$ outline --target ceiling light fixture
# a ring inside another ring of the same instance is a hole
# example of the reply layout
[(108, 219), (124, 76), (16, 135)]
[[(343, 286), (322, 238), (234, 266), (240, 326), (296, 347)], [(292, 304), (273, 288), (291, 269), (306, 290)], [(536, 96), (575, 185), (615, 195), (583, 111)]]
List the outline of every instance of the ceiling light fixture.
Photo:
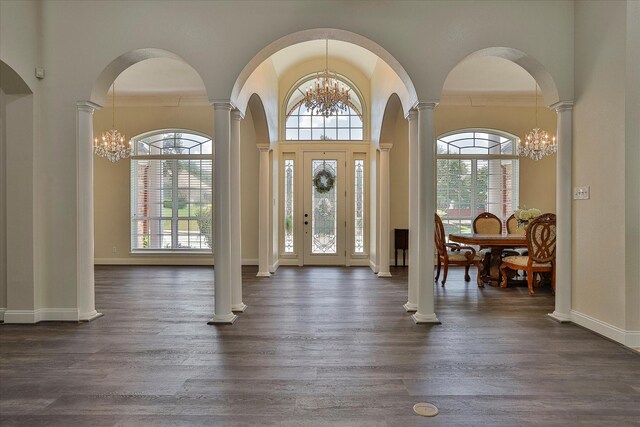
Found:
[(106, 158), (114, 163), (130, 156), (130, 141), (128, 145), (124, 145), (125, 138), (115, 127), (115, 81), (113, 85), (112, 125), (112, 128), (102, 134), (101, 141), (99, 141), (97, 137), (94, 140), (94, 152), (97, 156)]
[(349, 91), (351, 90), (346, 86), (338, 81), (337, 74), (329, 71), (328, 62), (328, 39), (326, 39), (325, 62), (325, 68), (323, 72), (318, 74), (313, 85), (308, 88), (303, 100), (306, 108), (314, 114), (321, 115), (328, 117), (340, 111), (347, 112), (350, 105)]
[(557, 151), (557, 147), (555, 137), (550, 137), (546, 130), (542, 130), (538, 127), (537, 88), (538, 87), (536, 82), (535, 91), (535, 127), (525, 135), (524, 142), (521, 139), (518, 150), (520, 156), (528, 157), (536, 161), (539, 160), (545, 156), (553, 154)]

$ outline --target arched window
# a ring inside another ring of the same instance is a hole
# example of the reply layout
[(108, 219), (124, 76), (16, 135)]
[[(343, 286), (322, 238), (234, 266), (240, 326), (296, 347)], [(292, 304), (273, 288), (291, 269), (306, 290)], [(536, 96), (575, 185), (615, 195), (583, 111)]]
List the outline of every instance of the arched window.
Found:
[(285, 140), (363, 140), (364, 136), (363, 115), (363, 103), (360, 95), (353, 84), (343, 77), (338, 76), (340, 82), (350, 89), (350, 104), (346, 111), (341, 111), (328, 117), (322, 115), (314, 114), (304, 106), (304, 97), (307, 89), (314, 84), (315, 75), (305, 79), (291, 90), (285, 109)]
[(437, 210), (443, 221), (447, 233), (470, 232), (473, 219), (482, 212), (490, 212), (505, 220), (511, 215), (518, 206), (519, 174), (519, 162), (516, 150), (519, 141), (518, 137), (501, 131), (482, 129), (466, 129), (448, 133), (438, 138), (437, 143)]
[(213, 246), (212, 235), (212, 205), (213, 199), (212, 162), (212, 141), (210, 137), (193, 131), (173, 129), (154, 131), (132, 138), (131, 175), (131, 248), (133, 252), (154, 251), (193, 251), (210, 252)]

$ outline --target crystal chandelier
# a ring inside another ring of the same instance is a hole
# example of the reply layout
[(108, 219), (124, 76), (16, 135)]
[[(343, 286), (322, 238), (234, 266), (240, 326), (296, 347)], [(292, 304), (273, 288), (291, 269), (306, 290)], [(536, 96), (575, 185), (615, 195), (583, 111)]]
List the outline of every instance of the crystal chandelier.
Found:
[(542, 157), (553, 154), (557, 151), (557, 147), (555, 137), (550, 137), (546, 131), (539, 128), (537, 123), (538, 119), (537, 98), (537, 84), (536, 82), (535, 99), (535, 127), (525, 135), (524, 142), (521, 139), (518, 152), (520, 156), (528, 157), (536, 161), (541, 159)]
[(328, 117), (340, 111), (347, 112), (350, 103), (349, 94), (350, 89), (339, 82), (336, 73), (330, 73), (328, 66), (328, 39), (326, 40), (325, 63), (325, 70), (317, 75), (314, 85), (308, 88), (303, 100), (306, 108), (314, 114), (321, 115)]
[(121, 159), (128, 158), (130, 155), (130, 142), (126, 145), (124, 144), (125, 138), (115, 127), (115, 81), (113, 87), (112, 125), (111, 129), (103, 133), (100, 142), (96, 136), (94, 143), (94, 152), (97, 156), (106, 158), (114, 163)]

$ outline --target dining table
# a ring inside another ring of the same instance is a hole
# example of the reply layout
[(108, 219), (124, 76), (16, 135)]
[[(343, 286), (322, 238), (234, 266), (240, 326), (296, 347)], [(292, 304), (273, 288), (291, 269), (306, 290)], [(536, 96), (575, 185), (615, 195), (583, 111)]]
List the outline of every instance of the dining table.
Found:
[(485, 265), (486, 267), (487, 263), (489, 268), (485, 268), (482, 280), (493, 286), (498, 286), (500, 282), (500, 267), (502, 254), (505, 249), (527, 248), (527, 240), (525, 235), (511, 234), (471, 234), (453, 233), (449, 235), (449, 241), (466, 245), (480, 246), (480, 248), (489, 248), (488, 259)]

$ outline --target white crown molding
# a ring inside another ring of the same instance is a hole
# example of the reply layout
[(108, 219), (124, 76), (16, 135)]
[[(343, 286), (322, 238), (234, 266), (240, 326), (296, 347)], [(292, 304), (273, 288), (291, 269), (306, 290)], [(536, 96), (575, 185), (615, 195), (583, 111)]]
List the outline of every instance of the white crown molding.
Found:
[[(137, 107), (210, 107), (211, 105), (207, 97), (203, 95), (136, 95), (134, 96), (118, 96), (116, 106), (116, 108)], [(111, 108), (113, 105), (111, 98), (106, 102), (105, 107)]]
[[(473, 107), (496, 106), (527, 107), (535, 107), (536, 101), (532, 93), (487, 93), (465, 94), (450, 94), (442, 94), (440, 106), (462, 106)], [(538, 96), (537, 103), (539, 106), (544, 107), (544, 100), (542, 96)]]

